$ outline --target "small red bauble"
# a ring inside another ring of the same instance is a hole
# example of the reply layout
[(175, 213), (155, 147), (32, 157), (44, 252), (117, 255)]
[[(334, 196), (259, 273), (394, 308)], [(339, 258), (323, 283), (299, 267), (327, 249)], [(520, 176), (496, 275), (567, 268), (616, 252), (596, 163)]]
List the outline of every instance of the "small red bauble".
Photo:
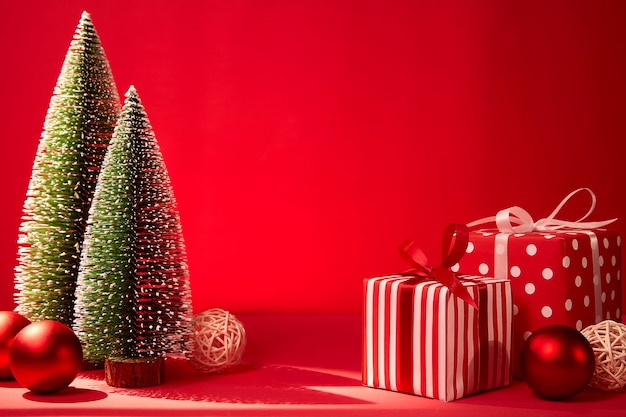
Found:
[(17, 334), (10, 348), (9, 357), (12, 372), (18, 383), (35, 393), (43, 394), (57, 391), (66, 387), (74, 380), (81, 368), (83, 358), (82, 347), (78, 338), (70, 328), (61, 323), (50, 320), (46, 320), (29, 324)]
[(12, 378), (12, 375), (9, 362), (9, 349), (15, 337), (19, 332), (23, 328), (30, 324), (30, 321), (17, 313), (10, 311), (0, 311), (0, 379), (8, 379)]
[(595, 365), (594, 353), (588, 340), (578, 331), (565, 325), (550, 325), (541, 328), (531, 334), (525, 342), (520, 353), (520, 366), (522, 374), (528, 385), (536, 394), (546, 399), (559, 400), (575, 395), (584, 389), (589, 383), (594, 373)]

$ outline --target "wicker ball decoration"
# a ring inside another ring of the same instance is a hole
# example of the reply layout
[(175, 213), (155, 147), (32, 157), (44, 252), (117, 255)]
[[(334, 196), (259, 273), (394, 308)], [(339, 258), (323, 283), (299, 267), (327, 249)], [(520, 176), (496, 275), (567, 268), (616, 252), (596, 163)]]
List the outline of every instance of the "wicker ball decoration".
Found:
[(581, 332), (589, 341), (594, 351), (596, 366), (594, 375), (589, 385), (592, 387), (607, 391), (614, 391), (622, 389), (626, 386), (626, 325), (610, 320), (606, 320), (597, 324), (586, 327)]
[(213, 308), (193, 316), (194, 345), (191, 353), (190, 362), (195, 369), (204, 372), (219, 372), (239, 363), (247, 342), (245, 329), (241, 322), (233, 315), (227, 311), (217, 308)]

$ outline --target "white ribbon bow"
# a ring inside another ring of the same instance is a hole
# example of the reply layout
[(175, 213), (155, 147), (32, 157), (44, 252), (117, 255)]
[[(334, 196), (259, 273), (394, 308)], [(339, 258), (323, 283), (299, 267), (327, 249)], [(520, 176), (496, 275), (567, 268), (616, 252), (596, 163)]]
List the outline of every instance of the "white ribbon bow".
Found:
[[(602, 221), (585, 222), (584, 220), (592, 213), (595, 208), (596, 202), (596, 197), (592, 190), (588, 188), (579, 188), (567, 195), (549, 216), (534, 222), (532, 217), (527, 211), (520, 207), (514, 206), (501, 210), (494, 216), (480, 219), (467, 224), (469, 228), (477, 225), (494, 222), (501, 233), (526, 233), (536, 231), (554, 231), (562, 228), (581, 229), (593, 229), (603, 227), (616, 221), (618, 218)], [(556, 215), (571, 198), (580, 191), (588, 191), (592, 199), (591, 205), (587, 213), (582, 217), (576, 221), (568, 221), (556, 219)]]

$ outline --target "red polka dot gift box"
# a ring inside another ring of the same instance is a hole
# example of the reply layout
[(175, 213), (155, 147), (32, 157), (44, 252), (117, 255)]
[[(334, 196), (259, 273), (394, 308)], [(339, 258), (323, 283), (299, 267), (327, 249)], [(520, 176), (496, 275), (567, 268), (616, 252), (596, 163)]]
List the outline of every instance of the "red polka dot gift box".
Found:
[[(415, 268), (404, 274), (364, 279), (363, 351), (362, 383), (367, 386), (447, 401), (452, 401), (475, 393), (507, 386), (511, 383), (512, 301), (510, 281), (479, 276), (461, 276), (453, 274), (449, 268), (458, 261), (448, 256), (441, 266), (434, 268), (428, 266), (426, 259), (416, 246), (403, 247), (410, 253)], [(455, 243), (455, 247), (462, 247), (464, 253), (467, 242), (467, 228), (464, 246)]]
[[(466, 253), (451, 270), (461, 273), (474, 274), (510, 280), (513, 294), (513, 367), (514, 377), (522, 377), (519, 368), (519, 355), (525, 340), (538, 328), (551, 324), (564, 324), (579, 330), (606, 319), (621, 321), (621, 239), (617, 231), (603, 228), (615, 220), (596, 222), (565, 222), (554, 218), (559, 209), (573, 194), (582, 190), (589, 191), (593, 196), (592, 212), (596, 197), (587, 189), (580, 189), (570, 194), (550, 216), (535, 223), (527, 212), (517, 206), (499, 212), (495, 219), (498, 229), (471, 230)], [(481, 223), (490, 219), (483, 219), (469, 224)]]

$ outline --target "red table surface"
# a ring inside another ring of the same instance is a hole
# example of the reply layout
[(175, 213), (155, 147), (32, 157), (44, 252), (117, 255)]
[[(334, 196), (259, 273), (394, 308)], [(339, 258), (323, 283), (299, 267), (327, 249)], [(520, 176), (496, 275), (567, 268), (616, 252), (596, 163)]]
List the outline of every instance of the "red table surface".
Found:
[(222, 374), (203, 374), (192, 369), (185, 361), (167, 360), (165, 381), (161, 386), (139, 389), (122, 389), (110, 387), (104, 382), (102, 371), (83, 372), (68, 388), (51, 395), (36, 395), (21, 387), (14, 381), (0, 381), (0, 416), (54, 415), (59, 416), (222, 416), (305, 416), (312, 415), (335, 416), (460, 416), (554, 416), (585, 415), (626, 416), (626, 392), (611, 393), (588, 389), (565, 401), (547, 401), (535, 396), (522, 381), (514, 381), (510, 387), (479, 394), (448, 403), (420, 397), (365, 387), (361, 383), (361, 316), (318, 316), (296, 315), (289, 316), (243, 315), (238, 317), (246, 326), (248, 345), (241, 364)]

